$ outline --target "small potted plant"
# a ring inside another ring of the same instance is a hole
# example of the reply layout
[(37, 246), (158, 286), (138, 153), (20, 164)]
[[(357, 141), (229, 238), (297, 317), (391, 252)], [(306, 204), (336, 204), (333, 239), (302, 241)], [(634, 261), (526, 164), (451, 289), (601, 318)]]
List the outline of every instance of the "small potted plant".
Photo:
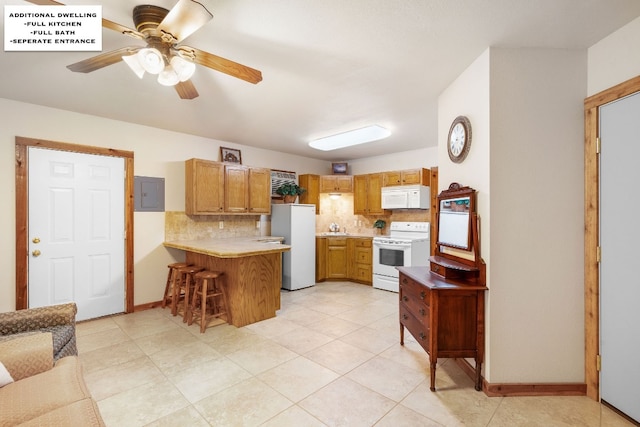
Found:
[(291, 203), (295, 202), (296, 197), (304, 193), (307, 190), (294, 183), (285, 183), (276, 189), (276, 194), (282, 195), (285, 203)]
[(381, 219), (378, 219), (374, 222), (373, 227), (378, 230), (377, 231), (378, 234), (381, 234), (383, 229), (386, 227), (386, 221)]

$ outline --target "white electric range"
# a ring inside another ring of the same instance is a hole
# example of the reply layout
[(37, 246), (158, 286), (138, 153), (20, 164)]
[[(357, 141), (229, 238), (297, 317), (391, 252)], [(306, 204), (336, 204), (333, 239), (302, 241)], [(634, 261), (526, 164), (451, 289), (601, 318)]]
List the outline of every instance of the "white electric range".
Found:
[(430, 250), (430, 222), (391, 222), (390, 227), (390, 232), (388, 236), (377, 236), (373, 238), (373, 287), (394, 292), (399, 292), (399, 273), (396, 267), (401, 266), (427, 266), (429, 262)]

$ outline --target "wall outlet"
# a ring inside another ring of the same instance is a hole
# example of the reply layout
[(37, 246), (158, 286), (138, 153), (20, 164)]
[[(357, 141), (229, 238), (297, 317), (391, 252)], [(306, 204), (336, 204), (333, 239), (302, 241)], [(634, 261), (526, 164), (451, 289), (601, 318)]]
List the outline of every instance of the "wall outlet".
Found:
[(256, 222), (256, 229), (260, 229), (260, 222), (258, 219)]
[(224, 221), (220, 220), (219, 223), (219, 229), (223, 229), (224, 227)]

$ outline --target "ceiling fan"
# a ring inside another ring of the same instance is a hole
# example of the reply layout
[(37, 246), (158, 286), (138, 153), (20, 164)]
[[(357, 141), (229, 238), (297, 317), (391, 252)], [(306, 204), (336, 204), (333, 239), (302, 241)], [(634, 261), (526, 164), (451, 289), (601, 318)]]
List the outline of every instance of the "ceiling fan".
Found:
[[(125, 47), (98, 55), (67, 66), (71, 71), (88, 73), (124, 60), (141, 79), (145, 72), (157, 74), (159, 83), (169, 86), (173, 85), (181, 99), (192, 99), (197, 97), (198, 93), (190, 79), (195, 69), (196, 63), (257, 85), (263, 79), (260, 71), (192, 47), (178, 44), (183, 40), (196, 31), (214, 17), (201, 3), (194, 0), (178, 0), (177, 4), (170, 10), (151, 5), (138, 5), (133, 8), (133, 19), (136, 30), (102, 18), (102, 26), (133, 38), (145, 41), (147, 46)], [(64, 5), (54, 0), (25, 0), (31, 3), (42, 5)]]

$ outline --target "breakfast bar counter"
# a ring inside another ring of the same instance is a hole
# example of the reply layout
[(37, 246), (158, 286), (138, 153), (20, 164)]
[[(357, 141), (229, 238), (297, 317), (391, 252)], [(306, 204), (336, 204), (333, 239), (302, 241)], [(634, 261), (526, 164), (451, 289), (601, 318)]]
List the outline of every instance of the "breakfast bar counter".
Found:
[(224, 272), (224, 284), (229, 302), (228, 309), (231, 315), (233, 325), (239, 327), (273, 317), (280, 308), (280, 291), (282, 284), (282, 252), (289, 251), (291, 247), (281, 243), (282, 239), (278, 237), (240, 237), (235, 238), (165, 241), (163, 246), (186, 251), (186, 261), (209, 270)]

